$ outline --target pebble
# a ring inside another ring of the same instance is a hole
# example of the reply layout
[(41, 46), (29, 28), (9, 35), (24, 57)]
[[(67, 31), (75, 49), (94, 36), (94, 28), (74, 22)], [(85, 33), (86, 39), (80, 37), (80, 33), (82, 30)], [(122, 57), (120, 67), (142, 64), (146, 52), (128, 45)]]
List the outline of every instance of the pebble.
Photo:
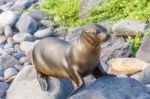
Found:
[(18, 33), (13, 36), (13, 39), (16, 43), (20, 43), (24, 41), (29, 41), (33, 42), (34, 40), (34, 38), (31, 34), (27, 33)]
[(17, 75), (18, 71), (14, 68), (10, 68), (6, 69), (4, 73), (4, 77), (5, 81), (10, 79), (14, 76)]

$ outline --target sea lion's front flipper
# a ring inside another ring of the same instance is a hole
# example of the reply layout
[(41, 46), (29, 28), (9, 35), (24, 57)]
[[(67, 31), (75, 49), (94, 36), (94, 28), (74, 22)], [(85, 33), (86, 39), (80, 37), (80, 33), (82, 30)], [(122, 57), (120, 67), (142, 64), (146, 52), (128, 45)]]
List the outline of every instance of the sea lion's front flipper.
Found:
[(80, 75), (79, 73), (75, 72), (74, 75), (73, 79), (72, 77), (72, 82), (75, 88), (75, 89), (69, 96), (69, 97), (76, 93), (82, 88), (85, 86), (84, 80), (83, 79)]
[(99, 66), (102, 64), (98, 64), (97, 66), (92, 73), (93, 76), (97, 79), (104, 76), (115, 77), (117, 76), (110, 74), (106, 73), (102, 67), (103, 66)]
[(47, 82), (48, 77), (38, 72), (37, 73), (37, 78), (42, 90), (45, 91), (49, 90), (48, 89), (48, 80)]

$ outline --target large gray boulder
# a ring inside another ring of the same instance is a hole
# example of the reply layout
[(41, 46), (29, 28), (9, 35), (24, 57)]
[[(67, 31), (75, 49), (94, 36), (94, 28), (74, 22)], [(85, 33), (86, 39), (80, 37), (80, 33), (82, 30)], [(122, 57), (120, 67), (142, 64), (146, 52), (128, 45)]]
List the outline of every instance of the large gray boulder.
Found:
[(73, 96), (69, 98), (71, 99), (150, 99), (150, 90), (146, 89), (148, 88), (146, 87), (137, 81), (133, 79), (125, 78), (102, 78), (95, 81), (95, 82), (88, 86), (81, 89), (78, 93), (73, 95)]
[(137, 52), (136, 57), (137, 58), (141, 59), (145, 61), (150, 62), (150, 36), (144, 36), (143, 41), (142, 39), (142, 43), (140, 47)]
[(27, 66), (23, 68), (18, 74), (10, 86), (7, 92), (6, 99), (67, 99), (68, 95), (73, 91), (73, 87), (70, 81), (66, 79), (60, 79), (50, 77), (48, 81), (49, 86), (49, 90), (44, 92), (45, 91), (42, 91), (39, 84), (36, 76), (36, 72), (33, 66)]
[(16, 25), (15, 24), (19, 16), (18, 15), (18, 14), (12, 11), (6, 11), (0, 14), (0, 27), (5, 27), (9, 25), (10, 26)]
[(102, 48), (100, 57), (100, 61), (104, 63), (106, 63), (111, 59), (121, 57), (119, 58), (124, 57), (128, 57), (130, 56), (132, 51), (131, 48), (132, 50), (132, 45), (129, 43), (124, 41), (124, 39), (120, 38), (118, 38), (112, 35), (108, 41), (102, 44)]
[(36, 31), (38, 23), (37, 25), (37, 23), (35, 19), (27, 14), (28, 13), (23, 13), (20, 18), (16, 24), (16, 28), (20, 31), (18, 32), (22, 32), (33, 33)]
[(117, 36), (135, 36), (135, 32), (140, 32), (144, 33), (146, 31), (147, 25), (147, 24), (139, 22), (140, 21), (132, 20), (125, 20), (121, 21), (113, 25), (112, 29), (113, 33)]

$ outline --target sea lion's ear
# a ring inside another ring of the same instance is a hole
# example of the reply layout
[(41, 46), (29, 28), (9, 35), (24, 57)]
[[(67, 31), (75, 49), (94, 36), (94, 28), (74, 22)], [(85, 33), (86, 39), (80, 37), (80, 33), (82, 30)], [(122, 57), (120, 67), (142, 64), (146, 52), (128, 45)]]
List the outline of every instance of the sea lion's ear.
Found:
[(100, 33), (99, 35), (98, 33), (98, 38), (99, 38), (101, 42), (105, 42), (109, 37), (109, 36), (111, 36), (106, 33)]

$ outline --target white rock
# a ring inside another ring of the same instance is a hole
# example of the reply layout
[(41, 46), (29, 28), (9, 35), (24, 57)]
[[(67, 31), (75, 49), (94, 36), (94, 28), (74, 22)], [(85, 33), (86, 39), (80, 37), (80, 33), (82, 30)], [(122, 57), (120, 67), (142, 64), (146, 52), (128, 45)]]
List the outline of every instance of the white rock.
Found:
[(13, 36), (13, 40), (17, 43), (20, 43), (24, 41), (31, 41), (31, 43), (34, 39), (34, 38), (31, 34), (27, 33), (18, 33)]
[(15, 24), (18, 18), (18, 16), (15, 12), (11, 11), (6, 11), (1, 14), (0, 15), (0, 27), (4, 27), (9, 25), (12, 26)]
[(21, 42), (20, 47), (21, 50), (25, 52), (26, 55), (30, 50), (32, 50), (34, 46), (36, 43), (37, 42), (33, 42), (25, 41), (23, 42)]
[(7, 35), (9, 37), (14, 35), (12, 28), (10, 26), (6, 26), (4, 29), (4, 33), (6, 37)]
[(18, 32), (22, 32), (33, 33), (36, 31), (37, 27), (38, 24), (37, 24), (36, 20), (32, 17), (25, 13), (23, 13), (16, 24), (16, 28), (20, 31)]
[(14, 68), (10, 68), (6, 69), (4, 73), (4, 77), (5, 81), (10, 79), (14, 76), (17, 75), (18, 71)]
[(54, 35), (54, 32), (49, 29), (45, 29), (37, 31), (34, 35), (35, 37), (40, 38), (48, 37)]

